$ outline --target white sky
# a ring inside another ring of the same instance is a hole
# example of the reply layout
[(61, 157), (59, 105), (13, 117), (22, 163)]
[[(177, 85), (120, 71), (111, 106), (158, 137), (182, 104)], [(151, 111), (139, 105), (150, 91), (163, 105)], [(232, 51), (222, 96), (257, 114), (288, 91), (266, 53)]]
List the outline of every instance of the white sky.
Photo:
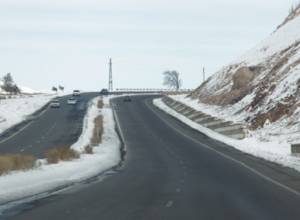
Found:
[(75, 88), (87, 90), (98, 90), (107, 86), (108, 70), (108, 58), (113, 57), (114, 83), (115, 88), (162, 88), (162, 72), (168, 69), (177, 69), (181, 74), (185, 88), (194, 88), (202, 82), (202, 66), (206, 67), (209, 76), (245, 52), (271, 33), (282, 22), (293, 2), (298, 0), (167, 0), (29, 0), (0, 0), (0, 76), (10, 71), (17, 83), (36, 89), (49, 89), (54, 85), (62, 84), (69, 90)]

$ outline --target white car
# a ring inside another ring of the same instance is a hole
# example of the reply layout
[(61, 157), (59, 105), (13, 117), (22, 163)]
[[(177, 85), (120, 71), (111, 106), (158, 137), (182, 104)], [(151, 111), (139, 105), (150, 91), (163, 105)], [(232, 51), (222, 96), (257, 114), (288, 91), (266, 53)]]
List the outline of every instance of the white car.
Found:
[(76, 105), (77, 104), (77, 100), (74, 98), (70, 98), (67, 100), (67, 104), (72, 105)]
[(81, 94), (79, 90), (74, 90), (73, 92), (73, 96), (80, 96), (80, 94)]
[(60, 102), (58, 100), (54, 100), (50, 103), (50, 107), (53, 108), (59, 108), (60, 106)]

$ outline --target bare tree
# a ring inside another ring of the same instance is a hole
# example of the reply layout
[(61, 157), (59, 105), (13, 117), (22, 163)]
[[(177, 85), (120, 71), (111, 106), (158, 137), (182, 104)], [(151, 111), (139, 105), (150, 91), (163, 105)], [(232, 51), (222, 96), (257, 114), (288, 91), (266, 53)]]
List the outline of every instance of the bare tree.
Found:
[(60, 91), (64, 92), (64, 86), (59, 85), (58, 87)]
[(182, 82), (179, 76), (180, 75), (177, 71), (173, 70), (174, 71), (166, 71), (163, 73), (164, 77), (163, 85), (164, 83), (164, 85), (177, 90), (177, 92), (180, 88), (182, 84)]
[(7, 73), (3, 78), (3, 82), (2, 89), (9, 93), (18, 94), (20, 93), (20, 90), (14, 81), (12, 75), (9, 73)]
[(52, 87), (52, 91), (57, 93), (58, 92), (58, 88), (54, 86)]

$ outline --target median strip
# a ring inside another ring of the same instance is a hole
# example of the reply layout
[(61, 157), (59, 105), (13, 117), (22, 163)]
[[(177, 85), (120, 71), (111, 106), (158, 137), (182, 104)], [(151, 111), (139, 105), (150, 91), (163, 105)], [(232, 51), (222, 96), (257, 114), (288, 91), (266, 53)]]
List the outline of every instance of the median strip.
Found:
[[(17, 171), (23, 170), (21, 171), (32, 169), (38, 167), (37, 162), (37, 158), (31, 155), (15, 155), (12, 154), (0, 156), (0, 175), (7, 174), (12, 171)], [(56, 164), (62, 161), (69, 161), (80, 158), (80, 153), (72, 148), (68, 147), (62, 147), (50, 149), (45, 152), (45, 158), (48, 164)], [(94, 125), (93, 134), (90, 141), (89, 145), (85, 146), (84, 151), (81, 153), (88, 154), (93, 154), (93, 147), (98, 145), (102, 143), (103, 127), (103, 116), (99, 114), (94, 120)], [(99, 99), (97, 103), (97, 108), (100, 109), (104, 108), (103, 100)]]
[[(11, 202), (25, 198), (32, 200), (49, 195), (43, 193), (49, 192), (55, 189), (67, 187), (98, 175), (106, 171), (119, 164), (121, 160), (121, 150), (120, 152), (121, 143), (117, 132), (112, 110), (109, 103), (110, 97), (105, 97), (103, 101), (103, 105), (98, 105), (99, 98), (93, 99), (90, 103), (86, 114), (84, 118), (82, 134), (74, 144), (68, 148), (64, 148), (53, 149), (47, 152), (47, 158), (41, 160), (37, 160), (29, 155), (28, 157), (15, 155), (9, 156), (9, 160), (3, 159), (3, 163), (1, 170), (1, 174), (7, 174), (0, 176), (0, 213), (4, 205), (4, 209)], [(104, 106), (100, 110), (98, 106)]]

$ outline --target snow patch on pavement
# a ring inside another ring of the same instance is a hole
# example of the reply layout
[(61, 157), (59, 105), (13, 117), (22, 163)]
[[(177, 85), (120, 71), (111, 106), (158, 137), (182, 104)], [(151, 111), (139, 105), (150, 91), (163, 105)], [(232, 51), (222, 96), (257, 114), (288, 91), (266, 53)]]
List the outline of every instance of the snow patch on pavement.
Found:
[(213, 139), (217, 140), (235, 148), (239, 150), (257, 157), (288, 167), (292, 168), (300, 172), (300, 158), (295, 157), (291, 155), (290, 150), (290, 146), (287, 142), (280, 139), (269, 141), (264, 142), (258, 139), (250, 133), (246, 139), (240, 140), (236, 140), (222, 135), (202, 126), (197, 123), (178, 113), (174, 110), (169, 107), (159, 98), (154, 100), (153, 104), (168, 114), (176, 118), (182, 122), (186, 124), (192, 128), (204, 134)]
[(94, 120), (98, 115), (103, 115), (104, 121), (104, 130), (102, 142), (99, 146), (94, 147), (94, 155), (82, 154), (80, 158), (75, 160), (56, 164), (47, 165), (44, 160), (40, 161), (42, 165), (35, 169), (22, 172), (21, 171), (13, 172), (5, 176), (0, 176), (0, 204), (4, 204), (29, 197), (33, 197), (58, 188), (71, 185), (82, 181), (97, 175), (117, 165), (121, 161), (120, 145), (120, 141), (115, 129), (115, 124), (112, 110), (109, 106), (109, 98), (104, 98), (105, 107), (102, 109), (97, 109), (97, 103), (100, 98), (95, 98), (90, 102), (88, 110), (84, 120), (84, 126), (82, 134), (76, 143), (71, 147), (76, 150), (82, 151), (83, 147), (90, 141), (94, 126)]

